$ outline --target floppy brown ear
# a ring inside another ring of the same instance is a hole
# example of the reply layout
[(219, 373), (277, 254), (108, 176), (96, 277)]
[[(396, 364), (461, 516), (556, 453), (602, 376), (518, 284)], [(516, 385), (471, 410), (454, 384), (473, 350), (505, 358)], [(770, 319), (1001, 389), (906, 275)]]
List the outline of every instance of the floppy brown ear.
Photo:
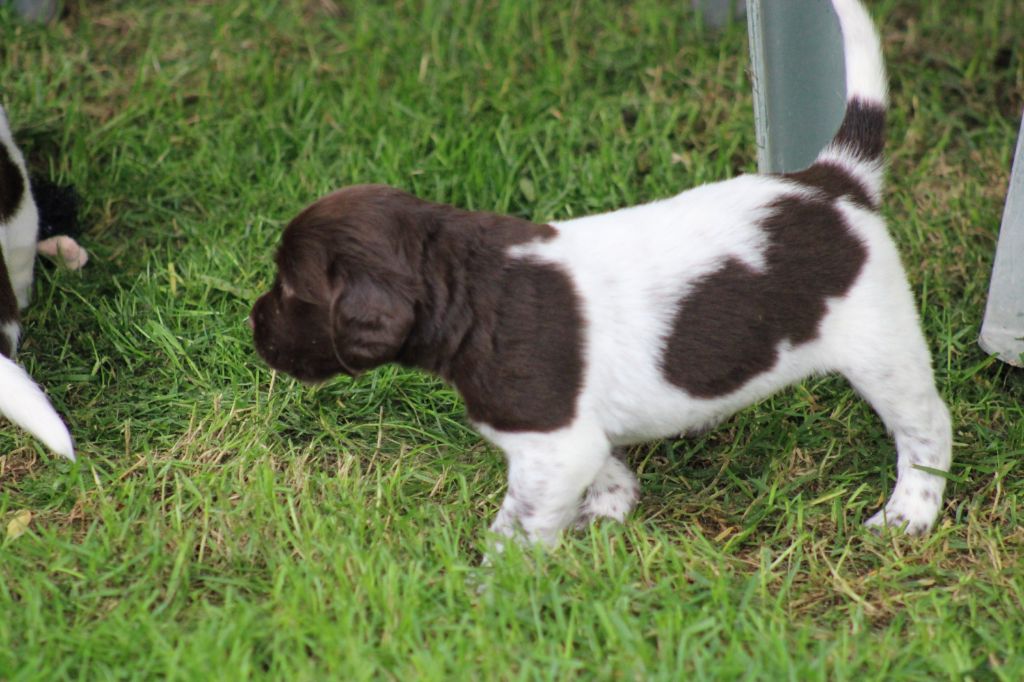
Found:
[(275, 256), (278, 270), (278, 279), (286, 294), (293, 296), (307, 303), (322, 305), (332, 300), (334, 288), (330, 272), (331, 264), (330, 258), (321, 245), (299, 237), (286, 231), (284, 239)]
[(357, 370), (369, 369), (395, 359), (409, 334), (414, 320), (413, 304), (405, 294), (396, 287), (367, 276), (361, 276), (353, 279), (347, 278), (335, 281), (335, 292), (331, 310), (335, 349), (342, 357), (346, 364)]

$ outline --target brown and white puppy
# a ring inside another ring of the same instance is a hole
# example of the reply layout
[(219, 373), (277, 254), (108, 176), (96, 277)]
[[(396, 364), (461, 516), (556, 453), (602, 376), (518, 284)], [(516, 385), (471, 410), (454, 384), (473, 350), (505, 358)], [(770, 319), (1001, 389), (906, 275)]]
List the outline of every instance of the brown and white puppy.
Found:
[(14, 142), (4, 109), (0, 106), (0, 249), (2, 253), (0, 260), (0, 413), (38, 438), (55, 452), (70, 459), (74, 459), (72, 440), (65, 425), (39, 387), (24, 370), (13, 361), (20, 334), (20, 310), (28, 305), (31, 291), (39, 220), (38, 212), (31, 193), (23, 157)]
[(612, 454), (613, 447), (704, 428), (805, 376), (840, 371), (871, 404), (894, 434), (898, 452), (897, 483), (887, 505), (866, 523), (927, 533), (940, 510), (945, 472), (951, 462), (951, 429), (947, 409), (935, 388), (929, 355), (898, 253), (879, 213), (886, 92), (880, 45), (869, 16), (857, 0), (833, 0), (844, 34), (848, 98), (847, 114), (835, 138), (808, 170), (788, 175), (746, 175), (641, 206), (549, 225), (426, 202), (394, 188), (372, 185), (344, 188), (306, 207), (286, 228), (277, 255), (278, 275), (271, 290), (257, 301), (251, 314), (256, 348), (270, 366), (309, 382), (362, 372), (391, 361), (437, 373), (457, 388), (477, 429), (505, 452), (509, 467), (508, 493), (491, 528), (501, 534), (552, 544), (565, 526), (601, 516), (623, 519), (635, 504), (638, 488), (634, 474)]

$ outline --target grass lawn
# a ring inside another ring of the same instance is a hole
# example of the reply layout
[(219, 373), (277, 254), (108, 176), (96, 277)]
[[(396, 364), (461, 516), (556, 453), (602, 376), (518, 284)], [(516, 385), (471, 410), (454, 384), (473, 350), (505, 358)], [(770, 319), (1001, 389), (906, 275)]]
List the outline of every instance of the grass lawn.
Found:
[[(513, 549), (490, 569), (478, 569), (485, 529), (503, 494), (503, 459), (468, 427), (458, 396), (433, 377), (392, 367), (312, 388), (273, 374), (255, 357), (244, 318), (273, 275), (272, 254), (283, 226), (304, 204), (333, 188), (355, 182), (387, 182), (433, 200), (547, 221), (616, 208), (756, 169), (745, 26), (712, 33), (697, 25), (686, 1), (425, 0), (384, 4), (341, 0), (71, 2), (69, 15), (51, 28), (24, 24), (0, 7), (0, 96), (32, 165), (80, 189), (91, 263), (80, 273), (40, 266), (20, 357), (72, 425), (80, 461), (62, 462), (5, 426), (0, 444), (0, 679), (503, 679), (1024, 680), (1024, 372), (988, 359), (976, 344), (1024, 93), (1024, 6), (1017, 0), (880, 0), (869, 3), (883, 30), (893, 87), (886, 215), (903, 251), (955, 428), (955, 461), (942, 520), (926, 540), (872, 536), (859, 526), (889, 493), (895, 472), (893, 447), (878, 419), (841, 379), (816, 378), (740, 414), (702, 438), (647, 444), (630, 452), (644, 488), (639, 508), (624, 526), (608, 523), (571, 536), (552, 554)], [(27, 532), (15, 538), (7, 526), (31, 512)]]

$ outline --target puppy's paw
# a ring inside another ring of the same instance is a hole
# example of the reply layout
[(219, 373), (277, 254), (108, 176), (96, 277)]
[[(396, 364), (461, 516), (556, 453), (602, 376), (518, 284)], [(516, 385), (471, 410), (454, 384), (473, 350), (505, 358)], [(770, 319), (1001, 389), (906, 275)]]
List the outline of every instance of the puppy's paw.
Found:
[(927, 534), (934, 525), (940, 510), (941, 498), (940, 494), (933, 491), (897, 491), (883, 509), (875, 514), (864, 523), (868, 528), (877, 531), (887, 528), (899, 530), (910, 536), (922, 536)]
[(639, 494), (639, 484), (634, 474), (620, 461), (613, 458), (588, 489), (582, 502), (575, 523), (576, 529), (584, 529), (600, 517), (609, 518), (622, 523), (636, 505)]
[(72, 238), (66, 235), (57, 235), (38, 242), (37, 247), (38, 253), (61, 263), (70, 270), (79, 270), (88, 262), (89, 257), (87, 251)]

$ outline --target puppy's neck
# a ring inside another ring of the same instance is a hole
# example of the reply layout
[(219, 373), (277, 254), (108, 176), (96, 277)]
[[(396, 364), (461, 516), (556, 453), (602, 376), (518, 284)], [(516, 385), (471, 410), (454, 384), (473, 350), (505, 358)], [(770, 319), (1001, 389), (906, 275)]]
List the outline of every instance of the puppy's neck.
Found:
[(493, 332), (501, 312), (498, 305), (505, 285), (503, 274), (507, 271), (509, 248), (515, 245), (552, 238), (556, 233), (552, 226), (536, 224), (519, 218), (484, 212), (468, 211), (441, 204), (427, 204), (416, 229), (421, 239), (419, 270), (420, 294), (416, 304), (416, 322), (397, 359), (403, 364), (426, 369), (454, 383), (485, 354), (492, 353)]

